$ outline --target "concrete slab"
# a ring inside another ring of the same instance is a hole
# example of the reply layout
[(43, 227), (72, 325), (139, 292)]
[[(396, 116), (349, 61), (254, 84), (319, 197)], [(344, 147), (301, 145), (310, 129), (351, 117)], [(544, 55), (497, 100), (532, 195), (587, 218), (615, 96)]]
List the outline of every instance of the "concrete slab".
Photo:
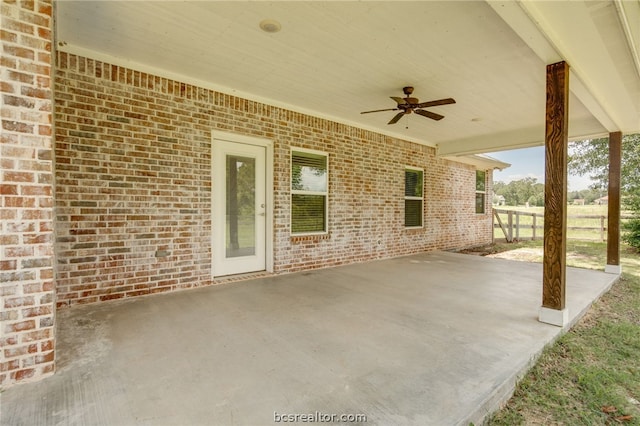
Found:
[[(335, 268), (268, 278), (94, 306), (82, 306), (58, 312), (58, 374), (41, 382), (11, 387), (0, 396), (2, 425), (267, 425), (290, 420), (328, 420), (327, 416), (366, 415), (348, 424), (387, 425), (459, 425), (478, 424), (512, 393), (515, 381), (547, 344), (560, 335), (563, 329), (537, 321), (541, 300), (542, 266), (536, 264), (442, 252), (437, 252)], [(572, 323), (617, 279), (612, 274), (570, 268), (567, 273), (567, 305)]]

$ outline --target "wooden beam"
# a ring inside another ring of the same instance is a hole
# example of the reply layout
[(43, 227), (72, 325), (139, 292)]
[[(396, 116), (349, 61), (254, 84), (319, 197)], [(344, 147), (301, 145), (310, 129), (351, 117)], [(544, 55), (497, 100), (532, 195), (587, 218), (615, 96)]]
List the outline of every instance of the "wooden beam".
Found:
[(543, 279), (543, 296), (542, 307), (557, 310), (564, 310), (565, 306), (566, 271), (566, 236), (568, 133), (569, 65), (565, 62), (558, 62), (547, 66), (545, 148), (545, 199), (544, 232)]
[(607, 258), (607, 272), (620, 273), (620, 201), (621, 161), (622, 132), (612, 132), (609, 137), (609, 169), (608, 192)]

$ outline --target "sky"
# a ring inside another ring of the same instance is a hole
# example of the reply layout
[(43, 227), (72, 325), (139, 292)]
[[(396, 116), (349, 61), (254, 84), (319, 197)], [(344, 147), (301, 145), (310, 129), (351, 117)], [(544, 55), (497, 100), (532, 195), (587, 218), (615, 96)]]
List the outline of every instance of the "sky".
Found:
[[(508, 183), (514, 180), (519, 180), (528, 177), (536, 178), (538, 183), (544, 183), (545, 166), (544, 161), (544, 146), (490, 153), (487, 155), (504, 162), (509, 163), (512, 165), (502, 171), (494, 170), (493, 180)], [(568, 191), (574, 191), (586, 189), (593, 183), (588, 176), (577, 176), (569, 175), (568, 180)]]

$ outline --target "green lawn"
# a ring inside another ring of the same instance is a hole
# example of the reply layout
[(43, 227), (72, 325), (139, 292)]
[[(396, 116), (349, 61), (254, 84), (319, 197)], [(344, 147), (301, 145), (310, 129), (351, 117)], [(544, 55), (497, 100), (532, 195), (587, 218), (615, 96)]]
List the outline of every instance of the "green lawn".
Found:
[[(495, 414), (490, 421), (489, 425), (640, 425), (640, 255), (629, 247), (623, 246), (622, 266), (624, 271), (621, 280), (591, 308), (589, 312), (574, 328), (545, 350), (532, 370), (522, 379), (513, 396), (504, 409)], [(597, 242), (569, 241), (567, 252), (568, 265), (602, 270), (606, 257), (606, 243)], [(523, 247), (541, 247), (541, 241), (513, 244), (495, 244), (494, 251)]]

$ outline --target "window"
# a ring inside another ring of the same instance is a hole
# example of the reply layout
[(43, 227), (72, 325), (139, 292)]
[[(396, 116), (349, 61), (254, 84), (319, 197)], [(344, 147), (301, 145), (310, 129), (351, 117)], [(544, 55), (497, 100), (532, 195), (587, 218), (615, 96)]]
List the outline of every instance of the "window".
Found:
[(291, 189), (291, 232), (296, 234), (327, 233), (328, 189), (328, 154), (305, 150), (292, 150)]
[(478, 214), (485, 214), (486, 183), (486, 172), (484, 171), (476, 170), (475, 205), (475, 212)]
[(423, 170), (410, 168), (405, 168), (405, 227), (421, 227), (423, 224)]

